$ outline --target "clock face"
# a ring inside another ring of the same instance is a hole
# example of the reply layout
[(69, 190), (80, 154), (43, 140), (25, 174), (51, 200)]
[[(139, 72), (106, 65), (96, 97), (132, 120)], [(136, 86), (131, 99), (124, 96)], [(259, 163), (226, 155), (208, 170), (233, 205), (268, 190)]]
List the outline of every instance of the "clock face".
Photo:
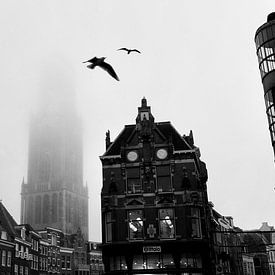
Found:
[(165, 159), (166, 158), (168, 154), (166, 149), (159, 149), (156, 154), (158, 155), (156, 156), (160, 159)]
[(138, 156), (137, 152), (135, 151), (131, 151), (127, 154), (127, 158), (129, 161), (133, 161), (137, 160)]

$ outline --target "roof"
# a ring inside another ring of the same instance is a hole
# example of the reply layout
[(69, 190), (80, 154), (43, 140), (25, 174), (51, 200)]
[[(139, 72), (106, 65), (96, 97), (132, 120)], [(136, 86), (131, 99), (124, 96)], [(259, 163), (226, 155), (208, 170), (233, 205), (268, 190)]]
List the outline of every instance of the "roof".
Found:
[[(154, 123), (153, 132), (153, 136), (159, 135), (163, 140), (164, 138), (163, 143), (171, 141), (173, 145), (175, 150), (188, 150), (192, 149), (192, 146), (187, 142), (185, 138), (180, 135), (172, 125), (170, 122), (160, 122), (158, 123)], [(136, 125), (126, 125), (114, 141), (109, 147), (103, 156), (107, 156), (120, 155), (121, 146), (126, 145), (130, 137), (134, 135), (134, 134), (138, 134), (138, 131)]]
[(8, 234), (12, 236), (16, 236), (17, 234), (15, 228), (17, 225), (16, 221), (14, 219), (11, 215), (7, 210), (1, 201), (0, 202), (0, 225)]

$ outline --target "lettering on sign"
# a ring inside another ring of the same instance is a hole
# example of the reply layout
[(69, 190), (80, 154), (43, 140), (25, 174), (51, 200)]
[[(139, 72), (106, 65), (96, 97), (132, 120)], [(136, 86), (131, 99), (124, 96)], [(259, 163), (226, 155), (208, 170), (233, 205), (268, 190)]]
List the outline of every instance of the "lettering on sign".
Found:
[(143, 253), (160, 253), (161, 251), (161, 246), (144, 246), (143, 249)]

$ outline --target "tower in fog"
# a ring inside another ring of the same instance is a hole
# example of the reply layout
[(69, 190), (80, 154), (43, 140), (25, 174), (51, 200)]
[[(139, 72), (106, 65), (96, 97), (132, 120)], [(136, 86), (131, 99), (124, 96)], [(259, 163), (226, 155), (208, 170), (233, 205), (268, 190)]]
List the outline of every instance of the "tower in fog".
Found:
[(260, 26), (256, 31), (255, 40), (260, 72), (263, 85), (265, 102), (266, 106), (266, 111), (271, 139), (272, 144), (274, 153), (275, 153), (275, 12), (272, 13), (267, 16), (267, 22)]
[(74, 94), (70, 86), (68, 77), (64, 77), (64, 72), (61, 70), (57, 72), (51, 72), (47, 75), (48, 79), (44, 83), (38, 111), (31, 117), (29, 137), (28, 168), (28, 173), (27, 182), (22, 182), (21, 205), (21, 223), (28, 223), (32, 225), (34, 229), (42, 229), (47, 226), (59, 229), (68, 234), (76, 233), (79, 227), (87, 240), (88, 238), (88, 187), (83, 185), (83, 154), (82, 131), (81, 121), (77, 114), (74, 102)]

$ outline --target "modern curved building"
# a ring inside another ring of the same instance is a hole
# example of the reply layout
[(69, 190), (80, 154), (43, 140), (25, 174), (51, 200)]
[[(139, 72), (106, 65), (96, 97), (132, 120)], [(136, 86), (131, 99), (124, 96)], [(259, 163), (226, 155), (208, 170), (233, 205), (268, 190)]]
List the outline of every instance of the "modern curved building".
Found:
[(255, 37), (256, 48), (261, 76), (262, 81), (264, 90), (264, 95), (266, 107), (266, 111), (273, 149), (275, 154), (275, 100), (275, 99), (275, 11), (267, 16), (267, 22), (265, 23), (257, 29)]

